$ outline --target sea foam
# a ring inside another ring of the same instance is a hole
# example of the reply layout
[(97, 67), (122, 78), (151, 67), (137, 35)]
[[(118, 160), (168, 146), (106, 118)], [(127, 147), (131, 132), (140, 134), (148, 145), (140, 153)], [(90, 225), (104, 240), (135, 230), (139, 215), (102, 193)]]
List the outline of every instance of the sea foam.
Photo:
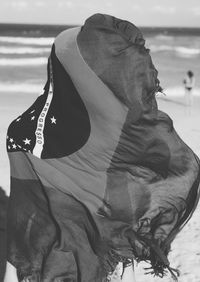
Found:
[(175, 51), (183, 56), (190, 56), (188, 57), (192, 56), (195, 56), (200, 54), (200, 49), (194, 48), (188, 48), (180, 46), (178, 47), (177, 48), (176, 46)]
[(47, 64), (47, 58), (45, 57), (39, 57), (35, 58), (1, 58), (0, 61), (0, 66), (8, 67), (13, 66), (21, 67), (26, 66), (37, 66)]
[(173, 40), (174, 37), (169, 35), (159, 34), (155, 36), (155, 39), (160, 40), (170, 41)]
[(148, 46), (152, 53), (153, 52), (165, 52), (170, 51), (175, 52), (178, 56), (185, 57), (192, 57), (200, 55), (200, 48), (191, 48), (182, 46), (178, 46), (162, 45), (150, 45)]
[(33, 93), (42, 94), (44, 85), (40, 84), (26, 83), (14, 83), (0, 82), (0, 92), (14, 92), (29, 93)]
[(50, 52), (51, 49), (49, 48), (39, 48), (35, 47), (37, 48), (31, 47), (12, 47), (0, 46), (0, 54), (37, 54)]
[(8, 43), (12, 43), (28, 45), (52, 45), (54, 41), (54, 38), (52, 37), (16, 37), (0, 36), (0, 42)]

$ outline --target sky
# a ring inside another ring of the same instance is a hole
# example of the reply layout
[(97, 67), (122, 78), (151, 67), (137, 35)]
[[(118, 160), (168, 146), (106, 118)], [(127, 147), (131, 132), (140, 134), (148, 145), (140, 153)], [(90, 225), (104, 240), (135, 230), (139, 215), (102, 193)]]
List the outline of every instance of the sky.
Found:
[(106, 13), (122, 19), (130, 21), (139, 26), (164, 26), (187, 27), (200, 27), (200, 0), (122, 0), (0, 0), (0, 23), (21, 23), (52, 24), (83, 24), (85, 19), (95, 13)]

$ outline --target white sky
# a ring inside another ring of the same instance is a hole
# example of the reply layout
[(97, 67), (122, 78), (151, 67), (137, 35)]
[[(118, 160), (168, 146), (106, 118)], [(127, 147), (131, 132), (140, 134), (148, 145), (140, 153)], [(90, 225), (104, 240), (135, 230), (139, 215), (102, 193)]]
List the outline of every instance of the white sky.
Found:
[(4, 0), (0, 0), (0, 23), (37, 23), (60, 24), (82, 24), (87, 17), (97, 12), (109, 14), (127, 20), (131, 21), (137, 25), (142, 26), (169, 26), (200, 27), (200, 0), (81, 0)]

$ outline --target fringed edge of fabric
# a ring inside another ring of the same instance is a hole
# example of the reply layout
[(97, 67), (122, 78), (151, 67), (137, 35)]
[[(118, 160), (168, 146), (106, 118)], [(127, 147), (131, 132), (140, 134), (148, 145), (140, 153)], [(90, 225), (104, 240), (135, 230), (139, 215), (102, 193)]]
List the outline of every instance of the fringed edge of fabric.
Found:
[(117, 266), (120, 262), (123, 264), (123, 269), (121, 277), (122, 278), (124, 271), (125, 268), (133, 264), (133, 259), (131, 258), (127, 258), (118, 254), (114, 249), (111, 249), (107, 254), (103, 261), (103, 266), (106, 274), (106, 278), (105, 282), (109, 282), (111, 281), (111, 277)]
[(178, 276), (179, 278), (180, 274), (179, 270), (171, 267), (169, 261), (167, 257), (159, 246), (151, 241), (152, 242), (148, 242), (148, 244), (150, 247), (150, 259), (145, 261), (150, 263), (152, 265), (148, 268), (145, 268), (146, 273), (144, 274), (151, 274), (158, 277), (162, 278), (168, 274), (169, 273), (170, 273), (173, 280), (174, 281), (178, 281)]
[(131, 265), (132, 265), (134, 260), (138, 263), (142, 261), (143, 261), (150, 264), (151, 266), (143, 269), (147, 272), (144, 274), (150, 274), (162, 278), (168, 274), (169, 272), (174, 282), (177, 282), (180, 275), (180, 274), (179, 270), (171, 267), (168, 259), (163, 250), (155, 243), (149, 240), (142, 240), (141, 238), (142, 243), (145, 244), (147, 249), (149, 248), (149, 253), (151, 253), (147, 256), (143, 255), (139, 256), (136, 255), (134, 251), (132, 251), (134, 255), (130, 258), (128, 258), (122, 255), (119, 255), (116, 250), (112, 249), (109, 250), (103, 260), (103, 267), (105, 272), (107, 276), (105, 282), (107, 282), (111, 281), (111, 277), (116, 268), (117, 265), (121, 262), (123, 265), (123, 271), (121, 277), (122, 278), (125, 268)]

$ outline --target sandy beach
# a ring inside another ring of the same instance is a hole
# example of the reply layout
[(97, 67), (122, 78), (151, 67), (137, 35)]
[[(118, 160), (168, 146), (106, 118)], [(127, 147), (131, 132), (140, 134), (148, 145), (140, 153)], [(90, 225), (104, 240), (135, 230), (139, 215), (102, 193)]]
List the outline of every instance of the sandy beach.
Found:
[[(200, 263), (200, 223), (199, 219), (200, 215), (200, 204), (196, 210), (192, 218), (175, 240), (172, 247), (172, 251), (170, 257), (171, 266), (179, 269), (181, 273), (180, 282), (200, 282), (200, 273), (199, 269)], [(175, 128), (181, 137), (193, 150), (200, 157), (200, 96), (194, 96), (194, 105), (190, 114), (185, 106), (183, 97), (173, 97), (159, 96), (157, 100), (160, 109), (168, 113), (171, 118), (173, 119)], [(0, 110), (0, 153), (1, 157), (0, 168), (0, 184), (9, 194), (9, 164), (6, 151), (6, 144), (5, 146), (7, 128), (10, 122), (30, 106), (37, 96), (36, 94), (0, 93), (1, 97)], [(143, 282), (148, 280), (148, 282), (159, 281), (166, 282), (173, 281), (168, 277), (163, 279), (155, 278), (150, 275), (144, 276), (143, 265), (136, 266), (136, 274), (137, 282)]]

